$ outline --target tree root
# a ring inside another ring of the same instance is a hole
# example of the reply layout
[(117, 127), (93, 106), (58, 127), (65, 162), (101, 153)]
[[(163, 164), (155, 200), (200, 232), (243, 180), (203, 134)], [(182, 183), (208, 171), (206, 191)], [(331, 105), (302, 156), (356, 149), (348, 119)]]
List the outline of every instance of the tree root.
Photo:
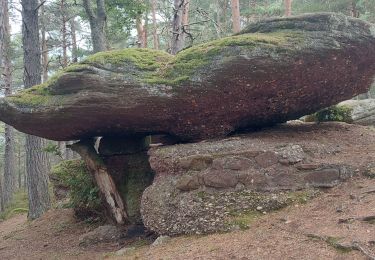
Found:
[(338, 223), (350, 223), (356, 220), (361, 221), (367, 222), (371, 224), (375, 224), (375, 215), (370, 215), (372, 216), (358, 217), (352, 217), (344, 219), (339, 219)]
[(342, 243), (338, 241), (339, 239), (334, 237), (326, 236), (321, 236), (314, 234), (307, 234), (306, 236), (309, 238), (318, 240), (322, 241), (326, 243), (330, 246), (340, 251), (345, 252), (349, 252), (353, 250), (359, 251), (360, 252), (365, 255), (368, 259), (373, 260), (375, 260), (375, 255), (365, 248), (361, 243), (357, 241), (353, 241), (353, 242), (349, 244), (345, 243)]

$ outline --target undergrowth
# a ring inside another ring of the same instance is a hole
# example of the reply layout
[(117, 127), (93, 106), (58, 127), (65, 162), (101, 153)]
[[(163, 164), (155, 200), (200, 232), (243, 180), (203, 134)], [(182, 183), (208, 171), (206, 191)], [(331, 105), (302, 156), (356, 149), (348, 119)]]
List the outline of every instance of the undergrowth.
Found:
[(82, 160), (67, 160), (69, 161), (64, 161), (57, 165), (52, 168), (51, 175), (51, 179), (54, 179), (54, 186), (62, 185), (68, 188), (69, 192), (69, 202), (68, 207), (73, 207), (79, 211), (86, 210), (94, 211), (101, 208), (101, 202), (98, 189), (95, 185), (92, 176), (89, 174), (85, 164)]
[(24, 190), (18, 190), (18, 191), (14, 193), (12, 201), (6, 206), (4, 211), (0, 213), (0, 220), (3, 221), (13, 217), (19, 214), (27, 213), (28, 211), (28, 201), (27, 192)]
[(335, 105), (337, 106), (332, 106), (321, 110), (313, 114), (306, 117), (305, 120), (307, 122), (325, 122), (334, 121), (341, 122), (352, 123), (352, 108), (345, 106), (339, 106)]

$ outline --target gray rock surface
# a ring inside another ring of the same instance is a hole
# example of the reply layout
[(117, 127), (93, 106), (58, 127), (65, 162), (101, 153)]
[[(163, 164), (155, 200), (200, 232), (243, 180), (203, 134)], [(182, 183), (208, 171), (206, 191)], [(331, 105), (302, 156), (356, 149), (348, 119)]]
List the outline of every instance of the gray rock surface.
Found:
[(171, 237), (167, 236), (160, 236), (153, 242), (152, 246), (154, 247), (162, 245), (166, 243), (171, 240)]
[[(286, 124), (286, 125), (260, 132), (215, 141), (176, 145), (153, 148), (149, 151), (151, 165), (156, 175), (154, 183), (146, 189), (142, 197), (141, 212), (145, 226), (162, 235), (199, 234), (230, 230), (244, 226), (243, 222), (259, 214), (281, 208), (294, 202), (314, 197), (316, 189), (333, 187), (353, 176), (358, 172), (368, 172), (368, 164), (375, 161), (375, 146), (370, 140), (375, 140), (375, 131), (366, 131), (364, 127), (339, 123), (313, 124), (300, 124)], [(368, 149), (368, 156), (353, 159), (353, 153), (358, 154), (358, 150)]]
[(349, 100), (339, 103), (338, 106), (344, 106), (348, 107), (352, 109), (352, 113), (351, 118), (352, 116), (353, 123), (361, 125), (368, 125), (375, 126), (375, 99), (365, 99), (363, 100)]
[(117, 226), (109, 225), (103, 225), (105, 226), (100, 226), (92, 231), (89, 232), (82, 235), (79, 239), (79, 244), (82, 246), (88, 246), (94, 244), (100, 243), (113, 242), (117, 241), (122, 237), (125, 232), (126, 231), (122, 228)]

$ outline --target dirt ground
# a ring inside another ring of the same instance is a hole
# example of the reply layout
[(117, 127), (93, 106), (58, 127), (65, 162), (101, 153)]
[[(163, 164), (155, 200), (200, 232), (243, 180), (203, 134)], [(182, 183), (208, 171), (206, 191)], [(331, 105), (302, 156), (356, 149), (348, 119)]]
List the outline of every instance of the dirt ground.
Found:
[[(31, 222), (26, 220), (26, 215), (20, 215), (0, 223), (0, 259), (244, 259), (375, 259), (375, 179), (371, 179), (361, 176), (357, 176), (349, 181), (329, 190), (322, 191), (321, 195), (303, 204), (296, 204), (279, 211), (265, 214), (254, 221), (247, 230), (237, 231), (230, 233), (173, 238), (159, 246), (152, 246), (140, 244), (121, 257), (116, 257), (114, 253), (122, 247), (118, 243), (94, 245), (83, 247), (79, 245), (79, 237), (95, 227), (74, 219), (72, 209), (53, 209), (41, 218)], [(354, 142), (359, 144), (351, 149), (351, 157), (346, 152), (342, 160), (355, 160), (359, 162), (365, 157), (372, 157), (374, 152), (374, 129), (360, 127), (353, 130), (360, 129), (363, 139), (356, 142), (350, 139), (350, 131), (344, 133), (341, 127), (336, 136), (329, 131), (323, 138), (334, 138), (338, 140), (338, 144), (347, 143), (346, 150)], [(323, 137), (317, 138), (317, 145)]]
[[(324, 193), (306, 204), (297, 204), (277, 212), (264, 215), (255, 221), (248, 230), (229, 233), (195, 237), (183, 237), (175, 238), (159, 246), (142, 246), (121, 257), (113, 257), (111, 253), (121, 248), (118, 244), (104, 244), (84, 248), (79, 245), (79, 237), (93, 228), (83, 223), (77, 223), (71, 210), (67, 209), (52, 210), (40, 219), (32, 222), (27, 221), (25, 215), (19, 215), (0, 224), (0, 259), (106, 259), (110, 258), (119, 259), (369, 259), (362, 251), (345, 249), (351, 245), (360, 245), (368, 255), (375, 255), (375, 221), (370, 219), (375, 216), (375, 179), (357, 178), (341, 185)], [(365, 217), (370, 217), (369, 221), (362, 220)]]

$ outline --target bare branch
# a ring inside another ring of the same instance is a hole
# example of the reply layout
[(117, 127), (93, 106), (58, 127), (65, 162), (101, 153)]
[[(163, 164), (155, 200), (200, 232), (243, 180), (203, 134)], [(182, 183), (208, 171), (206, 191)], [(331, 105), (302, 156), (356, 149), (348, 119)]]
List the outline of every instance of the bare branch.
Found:
[(47, 0), (42, 1), (37, 7), (36, 7), (34, 11), (36, 12), (40, 9), (39, 8), (43, 6)]

